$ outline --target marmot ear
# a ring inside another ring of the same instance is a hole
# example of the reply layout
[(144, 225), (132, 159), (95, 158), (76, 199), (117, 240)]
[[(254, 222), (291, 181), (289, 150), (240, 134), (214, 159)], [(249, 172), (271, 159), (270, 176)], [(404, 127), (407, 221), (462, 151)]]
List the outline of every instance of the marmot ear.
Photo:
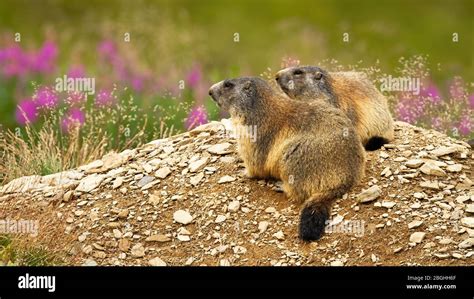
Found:
[(323, 73), (319, 71), (317, 72), (316, 73), (314, 77), (316, 80), (320, 80), (323, 76)]
[(252, 80), (249, 80), (245, 81), (245, 82), (243, 86), (243, 89), (246, 90), (250, 90), (253, 83)]

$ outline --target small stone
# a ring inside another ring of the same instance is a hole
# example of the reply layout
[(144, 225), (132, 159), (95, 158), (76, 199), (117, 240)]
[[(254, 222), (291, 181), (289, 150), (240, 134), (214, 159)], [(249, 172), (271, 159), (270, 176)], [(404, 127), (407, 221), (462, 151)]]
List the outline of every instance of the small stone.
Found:
[(273, 207), (269, 207), (265, 209), (265, 212), (268, 213), (272, 214), (277, 212), (275, 208)]
[(469, 238), (467, 239), (466, 239), (460, 243), (459, 243), (458, 247), (464, 249), (471, 248), (474, 244), (474, 238)]
[(386, 208), (388, 209), (393, 208), (396, 204), (395, 202), (385, 201), (384, 200), (381, 204), (381, 206)]
[(148, 261), (148, 264), (152, 266), (167, 266), (167, 265), (161, 258), (157, 257), (154, 258)]
[(279, 240), (283, 240), (284, 238), (284, 234), (280, 229), (278, 232), (273, 234), (273, 236)]
[(215, 223), (221, 223), (225, 221), (227, 219), (226, 216), (222, 215), (218, 215), (215, 220)]
[(131, 248), (131, 255), (135, 257), (141, 257), (145, 256), (145, 249), (141, 243), (139, 243), (135, 245)]
[(380, 196), (381, 194), (381, 188), (376, 185), (374, 185), (360, 193), (361, 194), (357, 195), (357, 200), (362, 203), (370, 202), (374, 200)]
[(104, 179), (105, 177), (104, 175), (92, 174), (82, 179), (79, 184), (75, 190), (78, 191), (88, 193), (92, 191), (98, 187)]
[(150, 236), (145, 239), (146, 242), (167, 242), (171, 240), (168, 236), (161, 234), (155, 234)]
[(405, 166), (409, 167), (410, 168), (417, 168), (424, 164), (424, 161), (420, 159), (412, 159), (405, 162)]
[(155, 172), (155, 177), (162, 179), (166, 178), (172, 171), (171, 170), (169, 167), (163, 167), (159, 169)]
[(443, 146), (443, 147), (438, 148), (431, 151), (431, 154), (437, 157), (438, 157), (451, 154), (452, 153), (456, 152), (462, 149), (462, 147), (458, 146), (453, 146), (447, 147)]
[(123, 183), (123, 177), (119, 177), (115, 179), (112, 185), (112, 187), (114, 190), (120, 187)]
[(228, 148), (232, 147), (231, 146), (231, 144), (227, 142), (223, 143), (222, 143), (210, 146), (207, 150), (209, 153), (217, 155), (223, 155), (228, 154), (234, 152)]
[(466, 207), (466, 212), (470, 213), (474, 213), (474, 204), (468, 204)]
[(122, 236), (122, 232), (118, 229), (114, 229), (113, 232), (114, 237), (117, 239), (121, 238)]
[(198, 172), (199, 171), (204, 168), (204, 167), (207, 163), (209, 158), (205, 157), (191, 163), (189, 166), (189, 171), (192, 173)]
[(411, 243), (421, 243), (424, 238), (426, 234), (425, 232), (414, 232), (416, 233), (412, 233), (409, 239)]
[(127, 209), (123, 209), (125, 210), (120, 211), (118, 215), (118, 218), (122, 219), (127, 218), (129, 214), (129, 210)]
[(230, 202), (228, 206), (228, 210), (231, 212), (237, 212), (239, 210), (240, 206), (240, 202), (237, 200), (233, 200), (235, 201)]
[(179, 223), (186, 225), (192, 222), (193, 218), (190, 213), (187, 212), (183, 210), (179, 210), (175, 212), (174, 211), (173, 218), (174, 220)]
[(428, 175), (439, 176), (445, 176), (446, 174), (442, 169), (433, 162), (431, 161), (426, 161), (420, 169), (421, 172)]
[(269, 222), (267, 221), (260, 221), (258, 225), (258, 229), (260, 233), (264, 233), (267, 229), (269, 225)]
[(421, 187), (435, 190), (439, 190), (440, 189), (438, 181), (424, 181), (420, 183), (420, 185)]
[(462, 218), (461, 221), (462, 225), (466, 226), (470, 228), (474, 228), (474, 217), (464, 217), (466, 218)]
[(118, 245), (119, 249), (124, 252), (128, 251), (128, 250), (130, 247), (130, 241), (129, 241), (126, 239), (121, 239), (120, 241), (119, 239)]
[(177, 238), (179, 241), (186, 242), (190, 241), (190, 237), (187, 235), (178, 235)]
[(236, 179), (233, 177), (228, 175), (224, 175), (226, 176), (221, 177), (218, 182), (220, 184), (231, 182), (235, 181)]
[(415, 220), (413, 221), (408, 224), (408, 228), (411, 229), (416, 228), (422, 225), (423, 223), (423, 221), (419, 220)]
[(155, 178), (151, 176), (145, 176), (139, 180), (137, 184), (140, 187), (142, 187), (152, 182)]
[(462, 165), (460, 164), (456, 164), (452, 165), (448, 165), (446, 169), (449, 172), (461, 172), (462, 168)]
[(96, 266), (98, 265), (96, 261), (92, 259), (86, 259), (82, 265), (85, 266)]
[(231, 265), (229, 260), (227, 259), (221, 259), (219, 265), (222, 266), (229, 266)]
[(73, 197), (73, 191), (71, 190), (67, 191), (63, 196), (63, 201), (66, 202), (70, 201)]
[(245, 247), (241, 246), (236, 246), (232, 248), (234, 249), (233, 250), (234, 254), (244, 254), (248, 251), (247, 250)]
[(412, 195), (416, 198), (419, 199), (424, 199), (428, 196), (423, 192), (416, 192)]
[(196, 186), (197, 186), (204, 177), (204, 174), (201, 172), (196, 175), (190, 178), (190, 181), (191, 185)]
[(344, 266), (344, 262), (340, 260), (336, 260), (332, 262), (331, 261), (330, 266), (336, 266), (336, 267), (340, 266)]

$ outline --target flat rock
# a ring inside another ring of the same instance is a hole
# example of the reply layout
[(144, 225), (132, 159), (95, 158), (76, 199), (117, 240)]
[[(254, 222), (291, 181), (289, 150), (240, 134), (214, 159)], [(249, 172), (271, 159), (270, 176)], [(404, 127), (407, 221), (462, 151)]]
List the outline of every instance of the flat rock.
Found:
[(424, 162), (424, 161), (420, 159), (412, 159), (410, 160), (409, 160), (405, 162), (405, 166), (409, 167), (410, 168), (418, 168), (425, 163)]
[(95, 189), (101, 184), (105, 177), (104, 175), (94, 174), (92, 174), (82, 179), (79, 184), (75, 190), (78, 191), (87, 193), (90, 192)]
[(439, 190), (440, 189), (438, 181), (424, 181), (420, 183), (420, 186), (424, 188), (435, 190)]
[(424, 238), (426, 234), (425, 232), (415, 232), (411, 234), (409, 240), (413, 243), (421, 243)]
[(466, 217), (461, 219), (461, 224), (470, 228), (474, 228), (474, 217)]
[(159, 169), (155, 172), (155, 177), (162, 179), (166, 178), (172, 171), (171, 170), (169, 167), (163, 167)]
[(179, 210), (175, 212), (174, 211), (173, 218), (174, 220), (179, 223), (186, 225), (192, 222), (193, 218), (189, 212), (183, 210)]
[(145, 256), (145, 249), (141, 243), (139, 243), (135, 245), (131, 248), (131, 255), (135, 257), (141, 257)]
[(460, 243), (459, 242), (458, 247), (464, 249), (471, 248), (474, 244), (474, 238), (469, 238), (467, 239), (466, 239)]
[(233, 200), (235, 201), (230, 202), (228, 206), (228, 210), (231, 212), (237, 212), (239, 210), (240, 206), (240, 202), (237, 200)]
[(154, 258), (148, 261), (148, 264), (151, 266), (167, 266), (166, 262), (164, 262), (161, 258), (157, 257)]
[(445, 176), (446, 174), (440, 167), (436, 165), (436, 163), (429, 161), (427, 162), (426, 162), (420, 167), (420, 171), (425, 174), (435, 176)]
[(462, 148), (461, 146), (448, 146), (450, 147), (442, 146), (444, 147), (440, 147), (431, 151), (431, 154), (437, 157), (438, 157), (451, 154), (459, 151), (463, 149)]
[(189, 171), (192, 173), (198, 172), (199, 171), (203, 169), (206, 165), (208, 161), (208, 159), (209, 158), (205, 157), (198, 160), (191, 163), (190, 163), (189, 167)]
[(365, 190), (358, 195), (357, 196), (357, 200), (362, 203), (370, 202), (378, 198), (381, 194), (381, 190), (379, 186), (375, 185)]
[(228, 175), (224, 175), (226, 176), (221, 177), (218, 182), (220, 184), (231, 182), (235, 181), (236, 179), (233, 177)]
[(228, 154), (233, 152), (234, 151), (230, 149), (231, 145), (230, 143), (226, 142), (222, 143), (221, 143), (210, 146), (207, 150), (209, 153), (217, 155), (223, 155)]
[(416, 228), (422, 225), (423, 223), (423, 221), (419, 220), (415, 220), (409, 223), (408, 224), (408, 228), (411, 229)]
[(460, 164), (455, 164), (453, 165), (448, 165), (446, 168), (447, 171), (450, 172), (456, 173), (457, 172), (461, 172), (462, 170), (462, 165)]
[(145, 239), (146, 242), (167, 242), (171, 240), (168, 236), (161, 234), (155, 234), (150, 236)]
[(149, 176), (145, 176), (139, 180), (137, 184), (140, 187), (142, 187), (154, 181), (152, 180), (155, 180), (155, 177)]
[(204, 177), (204, 174), (201, 172), (196, 175), (191, 177), (190, 180), (191, 185), (196, 186), (199, 184)]

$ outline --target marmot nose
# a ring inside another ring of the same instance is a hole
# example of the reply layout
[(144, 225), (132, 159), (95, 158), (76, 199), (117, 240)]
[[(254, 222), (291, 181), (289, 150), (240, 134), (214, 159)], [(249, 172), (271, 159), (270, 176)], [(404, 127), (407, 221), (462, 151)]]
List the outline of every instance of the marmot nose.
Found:
[(212, 88), (208, 90), (210, 91), (208, 92), (211, 97), (212, 97), (213, 93)]
[(277, 73), (275, 76), (275, 80), (278, 82), (279, 82), (281, 77), (280, 74)]

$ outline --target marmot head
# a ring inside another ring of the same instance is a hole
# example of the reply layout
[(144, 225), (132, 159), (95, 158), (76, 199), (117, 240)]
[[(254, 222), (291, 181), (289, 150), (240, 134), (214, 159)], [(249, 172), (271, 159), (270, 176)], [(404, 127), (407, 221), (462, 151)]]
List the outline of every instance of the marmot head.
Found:
[(272, 90), (268, 83), (262, 79), (257, 77), (240, 77), (242, 78), (227, 79), (212, 85), (209, 90), (209, 94), (216, 103), (220, 107), (224, 110), (229, 112), (231, 116), (247, 117), (254, 115), (260, 111), (259, 107), (262, 107), (262, 102)]
[(275, 79), (281, 88), (290, 98), (304, 100), (320, 98), (324, 98), (329, 99), (333, 97), (333, 92), (332, 92), (330, 76), (325, 70), (315, 66), (300, 66), (298, 67), (292, 67), (281, 70), (276, 74)]

